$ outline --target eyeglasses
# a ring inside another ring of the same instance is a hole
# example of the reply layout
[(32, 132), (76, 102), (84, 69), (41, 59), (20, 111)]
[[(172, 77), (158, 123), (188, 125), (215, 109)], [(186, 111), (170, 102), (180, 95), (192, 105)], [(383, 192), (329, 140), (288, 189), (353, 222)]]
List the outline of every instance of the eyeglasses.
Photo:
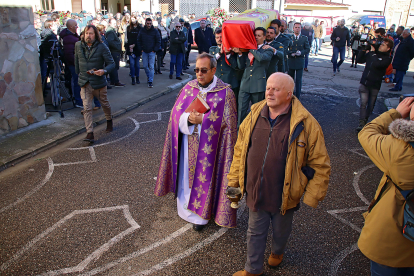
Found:
[(195, 68), (194, 71), (195, 73), (199, 73), (201, 71), (202, 74), (205, 74), (210, 70), (212, 69), (208, 69), (202, 68), (203, 69)]

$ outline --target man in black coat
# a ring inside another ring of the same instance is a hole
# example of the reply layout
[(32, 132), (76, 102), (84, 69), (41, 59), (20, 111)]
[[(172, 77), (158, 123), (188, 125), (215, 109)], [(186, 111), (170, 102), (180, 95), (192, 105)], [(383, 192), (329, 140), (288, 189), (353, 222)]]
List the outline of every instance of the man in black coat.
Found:
[(186, 40), (186, 37), (184, 33), (181, 29), (181, 27), (182, 27), (180, 23), (175, 23), (175, 28), (170, 34), (170, 53), (171, 57), (170, 66), (170, 71), (169, 78), (172, 79), (173, 77), (174, 69), (176, 66), (176, 79), (181, 80), (182, 80), (181, 76), (184, 53), (186, 52), (184, 44)]
[(403, 40), (395, 47), (394, 52), (394, 58), (392, 64), (393, 68), (393, 72), (395, 75), (395, 80), (396, 84), (394, 88), (390, 89), (390, 91), (401, 91), (402, 87), (403, 79), (409, 66), (410, 61), (414, 58), (414, 41), (410, 33), (410, 29), (405, 29), (402, 34)]
[(161, 37), (158, 30), (153, 27), (151, 18), (146, 18), (145, 27), (141, 29), (138, 35), (137, 43), (138, 47), (142, 52), (142, 60), (143, 64), (148, 80), (148, 87), (153, 88), (154, 68), (156, 52), (161, 49)]
[[(333, 45), (333, 54), (332, 58), (333, 68), (333, 75), (340, 72), (340, 65), (344, 62), (345, 58), (345, 56), (346, 46), (350, 47), (350, 33), (347, 27), (345, 27), (345, 21), (343, 18), (342, 20), (338, 20), (340, 21), (340, 25), (336, 28), (334, 29), (332, 33), (331, 38)], [(338, 57), (339, 54), (340, 58), (339, 62), (337, 61)]]
[(39, 59), (41, 72), (42, 84), (45, 84), (46, 79), (47, 75), (48, 62), (51, 58), (50, 53), (54, 43), (58, 40), (56, 35), (52, 30), (53, 21), (51, 20), (46, 20), (44, 24), (44, 27), (40, 34), (41, 39), (41, 43), (39, 47)]
[(356, 130), (360, 132), (367, 122), (369, 117), (372, 113), (382, 82), (382, 78), (385, 74), (387, 68), (391, 63), (391, 58), (390, 54), (394, 44), (392, 39), (384, 38), (377, 51), (372, 45), (370, 51), (366, 51), (366, 53), (361, 53), (358, 57), (358, 63), (366, 63), (366, 65), (360, 81), (359, 93), (360, 95), (360, 112), (359, 125)]
[(209, 51), (210, 47), (214, 45), (215, 38), (212, 29), (208, 27), (206, 27), (206, 20), (202, 19), (200, 22), (200, 28), (195, 29), (195, 37), (194, 39), (197, 45), (199, 54), (203, 53), (204, 52), (209, 53)]
[(122, 51), (122, 43), (117, 30), (117, 23), (116, 19), (111, 19), (110, 24), (107, 29), (105, 34), (111, 54), (115, 64), (115, 69), (110, 73), (110, 77), (111, 85), (113, 85), (116, 87), (123, 87), (126, 85), (122, 83), (120, 83), (118, 75), (119, 65), (121, 55)]
[(194, 42), (193, 35), (192, 31), (191, 26), (188, 21), (184, 25), (187, 29), (187, 47), (185, 55), (185, 71), (190, 66), (189, 61), (189, 55), (191, 51), (191, 46)]

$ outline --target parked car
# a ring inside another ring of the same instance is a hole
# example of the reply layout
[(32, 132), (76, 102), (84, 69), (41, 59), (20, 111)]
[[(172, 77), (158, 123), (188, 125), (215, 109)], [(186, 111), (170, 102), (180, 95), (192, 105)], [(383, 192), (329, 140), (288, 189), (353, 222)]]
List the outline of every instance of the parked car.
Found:
[(374, 23), (378, 23), (379, 27), (386, 29), (386, 20), (385, 16), (379, 15), (372, 15), (358, 14), (353, 16), (348, 19), (346, 25), (349, 26), (354, 26), (356, 22), (359, 22), (359, 24), (364, 26), (367, 25), (374, 25)]

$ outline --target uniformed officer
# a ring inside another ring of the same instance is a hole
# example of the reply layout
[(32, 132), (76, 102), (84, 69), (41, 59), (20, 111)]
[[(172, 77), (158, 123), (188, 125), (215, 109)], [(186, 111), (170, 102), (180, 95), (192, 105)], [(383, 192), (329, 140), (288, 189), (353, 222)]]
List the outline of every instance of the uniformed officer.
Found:
[(263, 47), (265, 42), (266, 29), (262, 27), (257, 27), (254, 32), (256, 41), (258, 46), (257, 50), (251, 50), (247, 53), (242, 53), (239, 48), (233, 48), (232, 51), (238, 54), (238, 68), (241, 70), (245, 70), (242, 77), (239, 94), (238, 119), (238, 125), (240, 125), (248, 113), (249, 104), (250, 100), (254, 104), (264, 99), (264, 96), (266, 88), (266, 74), (270, 61), (273, 56), (273, 51), (269, 48)]
[[(215, 34), (216, 42), (218, 46), (214, 46), (210, 47), (209, 52), (212, 55), (216, 57), (217, 61), (217, 68), (215, 76), (220, 79), (224, 82), (231, 85), (231, 87), (235, 95), (236, 99), (236, 103), (238, 103), (238, 99), (240, 83), (238, 76), (237, 54), (236, 54), (229, 49), (222, 49), (222, 30), (219, 28), (217, 28)], [(229, 63), (228, 65), (226, 61), (226, 57)]]
[(284, 54), (284, 49), (283, 44), (274, 40), (276, 36), (276, 32), (274, 28), (272, 27), (268, 27), (266, 35), (266, 39), (264, 49), (269, 48), (271, 48), (274, 53), (274, 54), (269, 64), (269, 66), (266, 75), (267, 73), (267, 78), (265, 79), (268, 79), (270, 75), (274, 73), (279, 71), (278, 69), (278, 65), (282, 63), (282, 68), (283, 70)]
[(303, 71), (305, 63), (305, 56), (310, 52), (310, 46), (307, 37), (300, 34), (301, 32), (301, 25), (298, 21), (294, 25), (294, 33), (292, 36), (292, 42), (289, 46), (288, 53), (288, 64), (289, 68), (288, 73), (295, 81), (295, 93), (297, 98), (300, 98), (302, 83), (302, 79)]
[(275, 41), (278, 42), (282, 43), (284, 48), (284, 62), (278, 64), (278, 71), (281, 72), (288, 72), (288, 59), (287, 54), (289, 45), (291, 41), (290, 35), (284, 34), (281, 31), (282, 22), (280, 20), (276, 19), (271, 21), (271, 27), (275, 28), (276, 35), (275, 37)]

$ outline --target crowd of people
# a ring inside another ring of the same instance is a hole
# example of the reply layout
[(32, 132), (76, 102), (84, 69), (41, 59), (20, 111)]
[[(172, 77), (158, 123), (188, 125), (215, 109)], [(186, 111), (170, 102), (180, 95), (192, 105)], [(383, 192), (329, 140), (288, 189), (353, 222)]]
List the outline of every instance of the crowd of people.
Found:
[[(227, 197), (232, 189), (238, 189), (240, 197), (245, 195), (249, 213), (247, 236), (247, 258), (244, 269), (237, 272), (233, 276), (262, 275), (266, 242), (270, 224), (272, 228), (271, 253), (267, 261), (270, 267), (280, 266), (292, 228), (294, 213), (300, 208), (300, 201), (314, 208), (323, 200), (327, 192), (331, 167), (322, 129), (318, 122), (300, 102), (303, 71), (307, 71), (309, 54), (317, 55), (324, 32), (323, 22), (305, 23), (274, 19), (268, 28), (258, 27), (253, 31), (257, 45), (257, 49), (224, 48), (221, 28), (212, 30), (203, 19), (193, 38), (191, 28), (184, 18), (171, 16), (169, 22), (164, 18), (138, 17), (124, 8), (124, 14), (92, 17), (82, 31), (76, 17), (57, 24), (57, 20), (36, 18), (37, 28), (41, 25), (39, 46), (42, 81), (46, 83), (50, 49), (59, 41), (67, 75), (71, 83), (77, 105), (82, 108), (87, 132), (86, 141), (94, 143), (92, 116), (93, 105), (102, 106), (107, 122), (106, 132), (113, 131), (111, 108), (107, 98), (107, 89), (112, 86), (123, 87), (118, 75), (120, 60), (129, 60), (132, 85), (139, 84), (140, 58), (143, 64), (147, 78), (148, 87), (153, 87), (154, 74), (160, 74), (167, 48), (171, 56), (169, 78), (181, 79), (182, 69), (189, 67), (188, 54), (194, 40), (197, 44), (199, 53), (195, 66), (196, 79), (188, 82), (179, 94), (170, 115), (155, 191), (156, 196), (163, 196), (171, 192), (176, 195), (178, 216), (193, 224), (193, 230), (201, 231), (212, 218), (219, 226), (236, 227), (236, 209), (231, 208)], [(395, 78), (397, 91), (414, 53), (414, 43), (409, 30), (402, 28), (395, 29), (370, 28), (371, 38), (363, 49), (365, 29), (357, 26), (349, 30), (341, 20), (331, 34), (333, 49), (332, 61), (334, 74), (338, 74), (345, 59), (346, 46), (352, 50), (352, 68), (358, 63), (366, 63), (360, 83), (361, 104), (359, 138), (362, 146), (384, 175), (375, 197), (369, 208), (358, 244), (360, 249), (371, 261), (371, 275), (411, 275), (414, 271), (412, 266), (413, 242), (405, 237), (402, 230), (404, 198), (396, 195), (402, 189), (414, 189), (412, 163), (414, 154), (413, 143), (414, 98), (405, 99), (395, 110), (390, 110), (368, 124), (367, 120), (372, 111), (383, 77)], [(400, 120), (409, 116), (411, 121)], [(391, 64), (391, 72), (386, 72)]]

